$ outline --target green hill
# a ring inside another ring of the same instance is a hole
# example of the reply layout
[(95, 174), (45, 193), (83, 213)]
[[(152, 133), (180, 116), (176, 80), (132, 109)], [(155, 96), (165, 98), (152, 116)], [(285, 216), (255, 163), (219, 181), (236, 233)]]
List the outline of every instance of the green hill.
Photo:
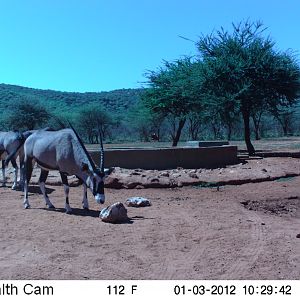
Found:
[(46, 90), (30, 88), (14, 85), (0, 84), (0, 108), (2, 112), (9, 108), (9, 105), (20, 99), (36, 102), (38, 102), (48, 109), (55, 113), (56, 112), (58, 113), (72, 110), (75, 111), (79, 108), (81, 108), (86, 104), (91, 104), (96, 103), (102, 106), (103, 109), (115, 113), (123, 113), (135, 104), (136, 104), (140, 97), (142, 89), (123, 89), (106, 92), (88, 92), (84, 93), (72, 92), (63, 92), (51, 90)]

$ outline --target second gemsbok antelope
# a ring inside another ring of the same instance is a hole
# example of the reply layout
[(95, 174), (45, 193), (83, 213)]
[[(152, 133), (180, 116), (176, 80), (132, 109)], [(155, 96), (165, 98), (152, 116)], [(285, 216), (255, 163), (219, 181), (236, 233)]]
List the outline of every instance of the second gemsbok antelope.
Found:
[[(11, 155), (10, 160), (14, 168), (15, 173), (13, 187), (12, 185), (12, 189), (16, 189), (17, 187), (17, 182), (18, 172), (19, 168), (16, 162), (16, 158), (20, 153), (20, 149), (22, 146), (27, 136), (28, 135), (24, 136), (21, 132), (17, 131), (11, 131), (7, 132), (0, 132), (0, 158), (2, 162), (2, 173), (3, 181), (2, 186), (5, 187), (6, 185), (6, 176), (5, 172), (6, 164), (5, 166), (5, 161), (6, 157)], [(20, 165), (22, 165), (23, 161), (23, 157), (24, 156), (20, 155)], [(22, 179), (19, 180), (22, 181)]]

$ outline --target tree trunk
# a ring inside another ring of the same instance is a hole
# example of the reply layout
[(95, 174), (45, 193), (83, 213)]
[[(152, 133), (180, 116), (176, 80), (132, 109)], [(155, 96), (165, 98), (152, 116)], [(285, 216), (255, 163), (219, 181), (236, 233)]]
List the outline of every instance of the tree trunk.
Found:
[(253, 117), (254, 130), (255, 132), (255, 138), (256, 140), (260, 140), (259, 128), (259, 124), (256, 119), (255, 121)]
[(285, 137), (288, 136), (288, 125), (287, 124), (283, 122), (282, 129), (283, 129), (283, 133)]
[(217, 128), (214, 123), (212, 123), (212, 127), (214, 135), (214, 136), (215, 141), (218, 137), (218, 132)]
[(284, 137), (285, 136), (288, 136), (290, 132), (291, 134), (292, 132), (292, 126), (291, 126), (293, 114), (294, 113), (292, 110), (291, 112), (287, 112), (282, 114), (279, 114), (278, 112), (274, 114), (275, 117), (280, 124), (282, 128)]
[(191, 139), (192, 140), (197, 140), (198, 138), (199, 133), (201, 125), (201, 121), (195, 118), (189, 117), (189, 136)]
[(255, 150), (251, 142), (250, 122), (250, 113), (247, 111), (242, 111), (242, 113), (244, 124), (244, 136), (247, 149), (250, 156), (255, 155)]
[(88, 136), (89, 143), (92, 144), (93, 144), (93, 137), (90, 133)]
[(227, 130), (228, 128), (227, 133), (227, 140), (230, 141), (231, 139), (232, 132), (232, 128), (231, 124), (227, 124)]
[(184, 119), (180, 119), (177, 131), (176, 130), (176, 134), (174, 138), (173, 137), (173, 142), (172, 146), (175, 147), (176, 147), (178, 143), (180, 138), (181, 132), (185, 124), (186, 120), (185, 117)]
[(253, 126), (254, 124), (255, 138), (256, 140), (260, 140), (260, 125), (262, 113), (261, 111), (258, 115), (253, 114), (252, 116)]

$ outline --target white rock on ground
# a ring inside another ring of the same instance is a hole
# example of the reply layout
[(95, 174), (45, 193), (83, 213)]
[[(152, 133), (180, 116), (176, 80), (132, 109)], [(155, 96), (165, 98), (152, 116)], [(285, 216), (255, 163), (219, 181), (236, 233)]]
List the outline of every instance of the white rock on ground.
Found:
[(102, 209), (99, 216), (103, 222), (116, 223), (120, 222), (124, 222), (128, 220), (127, 211), (127, 210), (121, 202), (118, 202), (114, 204), (109, 206), (106, 208)]
[(127, 206), (136, 207), (140, 207), (151, 206), (151, 202), (147, 199), (142, 197), (131, 197), (126, 200), (126, 204)]

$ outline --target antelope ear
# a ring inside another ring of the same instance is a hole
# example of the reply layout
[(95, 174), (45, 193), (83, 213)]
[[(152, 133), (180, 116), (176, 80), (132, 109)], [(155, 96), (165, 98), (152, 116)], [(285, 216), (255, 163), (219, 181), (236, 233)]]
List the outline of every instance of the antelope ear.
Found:
[(82, 163), (81, 166), (81, 170), (85, 172), (88, 172), (89, 171), (88, 164), (84, 163)]

